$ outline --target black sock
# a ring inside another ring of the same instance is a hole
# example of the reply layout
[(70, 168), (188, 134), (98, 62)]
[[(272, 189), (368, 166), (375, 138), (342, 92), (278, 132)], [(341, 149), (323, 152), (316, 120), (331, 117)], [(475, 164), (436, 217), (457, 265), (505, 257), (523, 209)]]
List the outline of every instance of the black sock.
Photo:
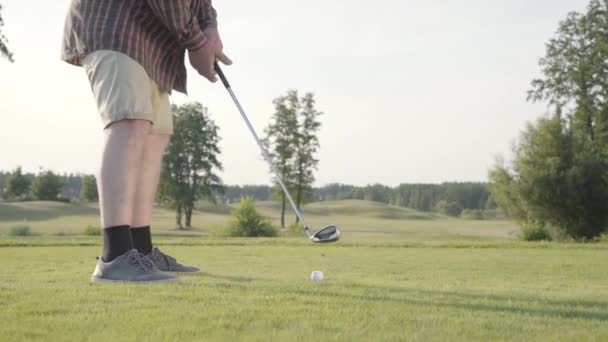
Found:
[(133, 242), (129, 230), (129, 226), (125, 225), (126, 226), (118, 226), (106, 228), (103, 231), (104, 240), (103, 247), (103, 253), (102, 257), (105, 262), (109, 262), (113, 260), (117, 257), (127, 252), (133, 248)]
[(150, 253), (153, 249), (151, 238), (150, 226), (146, 226), (142, 227), (136, 228), (131, 228), (131, 235), (133, 239), (134, 247), (141, 253), (146, 255)]

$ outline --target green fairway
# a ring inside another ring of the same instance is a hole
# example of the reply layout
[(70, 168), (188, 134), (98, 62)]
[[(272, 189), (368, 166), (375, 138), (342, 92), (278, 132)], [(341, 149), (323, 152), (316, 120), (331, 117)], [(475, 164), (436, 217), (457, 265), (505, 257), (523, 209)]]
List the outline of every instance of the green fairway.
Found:
[[(502, 220), (484, 221), (453, 218), (435, 214), (418, 212), (410, 209), (366, 201), (346, 200), (313, 203), (304, 207), (303, 211), (308, 224), (314, 229), (329, 224), (338, 224), (344, 232), (354, 234), (359, 237), (372, 238), (391, 242), (396, 239), (445, 241), (450, 240), (472, 240), (502, 238), (506, 239), (513, 238), (513, 234), (518, 231), (518, 227), (511, 221)], [(82, 234), (86, 226), (99, 226), (98, 210), (96, 206), (91, 205), (42, 202), (0, 203), (0, 235), (8, 233), (10, 227), (24, 223), (31, 227), (34, 233), (46, 235)], [(169, 235), (186, 235), (205, 236), (214, 228), (226, 226), (230, 221), (229, 213), (232, 207), (223, 205), (216, 206), (202, 203), (192, 217), (194, 229), (186, 231), (175, 230), (175, 212), (159, 208), (154, 210), (153, 229), (156, 234)], [(272, 202), (258, 202), (257, 206), (260, 212), (269, 218), (278, 227), (280, 218), (279, 204)], [(290, 225), (296, 217), (289, 209), (285, 218)]]
[[(183, 276), (178, 285), (89, 285), (88, 278), (93, 269), (98, 247), (0, 247), (1, 270), (0, 277), (0, 335), (3, 340), (110, 340), (114, 341), (153, 340), (203, 341), (209, 340), (479, 340), (608, 340), (608, 245), (546, 245), (541, 248), (531, 248), (518, 244), (501, 247), (471, 248), (427, 247), (380, 247), (350, 246), (342, 244), (318, 246), (301, 240), (285, 239), (286, 247), (272, 240), (238, 240), (241, 245), (231, 245), (231, 240), (219, 240), (213, 245), (174, 246), (172, 238), (162, 240), (163, 248), (187, 262), (203, 266), (204, 274)], [(316, 269), (324, 271), (327, 279), (317, 284), (309, 280), (310, 272)]]
[[(369, 341), (374, 340), (464, 340), (608, 340), (608, 244), (526, 243), (513, 238), (518, 226), (509, 221), (479, 221), (456, 219), (363, 201), (341, 201), (311, 204), (304, 210), (313, 227), (336, 222), (342, 227), (341, 239), (337, 244), (313, 245), (303, 236), (288, 236), (276, 238), (214, 238), (207, 235), (212, 228), (229, 222), (230, 206), (202, 207), (194, 216), (195, 230), (179, 232), (173, 228), (173, 212), (160, 209), (155, 210), (155, 243), (184, 262), (202, 266), (204, 273), (183, 276), (181, 283), (172, 285), (91, 285), (88, 281), (100, 250), (100, 236), (82, 236), (83, 226), (96, 224), (97, 207), (41, 202), (0, 204), (0, 340), (104, 341), (165, 340), (195, 341), (224, 340), (254, 341), (311, 340)], [(26, 237), (6, 236), (11, 226), (25, 219), (37, 235)], [(279, 218), (276, 203), (258, 203), (259, 210), (276, 222)], [(316, 283), (308, 279), (313, 270), (323, 270), (327, 280)]]

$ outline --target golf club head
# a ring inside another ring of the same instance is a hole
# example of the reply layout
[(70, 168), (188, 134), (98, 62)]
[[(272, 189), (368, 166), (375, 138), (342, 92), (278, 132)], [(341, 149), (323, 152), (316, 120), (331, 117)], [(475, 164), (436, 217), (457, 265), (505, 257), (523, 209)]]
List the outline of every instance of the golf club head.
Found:
[(328, 243), (338, 241), (340, 233), (338, 227), (335, 225), (330, 225), (321, 229), (315, 233), (310, 237), (311, 241), (317, 243)]

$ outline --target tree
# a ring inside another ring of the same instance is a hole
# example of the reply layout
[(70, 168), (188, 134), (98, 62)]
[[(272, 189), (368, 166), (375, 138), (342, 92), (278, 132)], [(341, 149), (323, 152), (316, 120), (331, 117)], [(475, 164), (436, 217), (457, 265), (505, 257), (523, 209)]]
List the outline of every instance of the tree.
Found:
[[(294, 162), (296, 198), (296, 204), (299, 210), (302, 203), (308, 200), (312, 195), (312, 185), (315, 179), (313, 171), (317, 170), (319, 161), (316, 156), (320, 146), (318, 135), (321, 124), (317, 119), (322, 113), (316, 110), (314, 95), (308, 92), (304, 97), (299, 99), (302, 110), (298, 114), (298, 128), (295, 134), (295, 158)], [(300, 219), (296, 217), (296, 225)], [(298, 96), (296, 91), (295, 96)]]
[[(300, 103), (298, 95), (295, 90), (289, 90), (286, 96), (280, 96), (273, 101), (275, 108), (275, 112), (272, 117), (273, 122), (265, 129), (266, 137), (263, 141), (268, 148), (270, 157), (286, 187), (291, 191), (293, 188), (294, 178), (296, 174), (294, 167), (294, 158), (296, 153), (298, 124), (297, 114), (300, 109)], [(279, 198), (281, 202), (281, 227), (285, 228), (285, 220), (286, 196), (274, 178), (275, 187), (273, 191), (274, 196)]]
[(591, 0), (587, 12), (583, 14), (574, 12), (569, 14), (565, 20), (560, 23), (557, 35), (547, 45), (546, 56), (540, 60), (542, 71), (544, 77), (532, 81), (533, 88), (529, 93), (529, 99), (533, 101), (547, 101), (557, 115), (561, 116), (565, 114), (575, 134), (590, 141), (593, 148), (605, 149), (608, 145), (608, 80), (608, 68), (606, 64), (608, 57), (608, 1)]
[(21, 167), (17, 167), (7, 178), (5, 187), (4, 194), (7, 198), (14, 199), (21, 199), (27, 195), (29, 191), (31, 180), (27, 176), (23, 175)]
[(7, 44), (7, 40), (3, 33), (1, 29), (4, 25), (4, 23), (1, 11), (2, 11), (2, 6), (0, 3), (0, 55), (4, 56), (5, 57), (11, 62), (13, 62), (12, 54), (8, 48), (6, 44)]
[(82, 176), (81, 181), (81, 191), (80, 198), (88, 202), (97, 202), (99, 198), (98, 195), (98, 191), (97, 184), (95, 176), (89, 175), (91, 176)]
[(557, 36), (548, 42), (546, 55), (540, 62), (543, 77), (533, 81), (529, 97), (530, 101), (547, 101), (554, 116), (540, 119), (534, 124), (528, 124), (514, 150), (515, 157), (511, 166), (500, 159), (490, 173), (491, 188), (494, 199), (507, 214), (519, 220), (524, 227), (536, 227), (555, 226), (575, 238), (594, 238), (608, 228), (608, 81), (608, 36), (608, 1), (591, 0), (586, 13), (571, 13), (560, 23)]
[(31, 191), (35, 199), (40, 200), (53, 201), (58, 200), (60, 194), (62, 189), (63, 184), (60, 178), (55, 174), (51, 171), (43, 171), (41, 170), (37, 177), (34, 180), (31, 185)]
[(222, 165), (218, 159), (220, 153), (219, 144), (220, 138), (218, 133), (219, 129), (210, 117), (207, 109), (199, 103), (192, 103), (172, 107), (175, 123), (175, 132), (164, 156), (158, 197), (163, 203), (176, 210), (176, 222), (179, 229), (183, 228), (181, 215), (185, 215), (185, 226), (191, 228), (192, 214), (197, 200), (205, 199), (215, 203), (215, 193), (222, 192), (223, 187), (221, 179), (216, 172), (222, 170)]

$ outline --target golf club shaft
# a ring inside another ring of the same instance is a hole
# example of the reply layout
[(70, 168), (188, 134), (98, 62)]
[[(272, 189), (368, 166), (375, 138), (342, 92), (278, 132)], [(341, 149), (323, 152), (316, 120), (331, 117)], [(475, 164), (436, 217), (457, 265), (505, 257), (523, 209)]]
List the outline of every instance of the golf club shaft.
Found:
[(215, 62), (215, 69), (222, 82), (227, 90), (256, 142), (261, 150), (264, 157), (274, 174), (277, 180), (289, 201), (293, 209), (300, 221), (303, 225), (308, 236), (311, 237), (311, 234), (309, 228), (305, 222), (302, 215), (298, 209), (290, 193), (284, 183), (269, 155), (266, 149), (263, 145), (249, 120), (245, 112), (233, 91), (227, 79), (217, 62)]

